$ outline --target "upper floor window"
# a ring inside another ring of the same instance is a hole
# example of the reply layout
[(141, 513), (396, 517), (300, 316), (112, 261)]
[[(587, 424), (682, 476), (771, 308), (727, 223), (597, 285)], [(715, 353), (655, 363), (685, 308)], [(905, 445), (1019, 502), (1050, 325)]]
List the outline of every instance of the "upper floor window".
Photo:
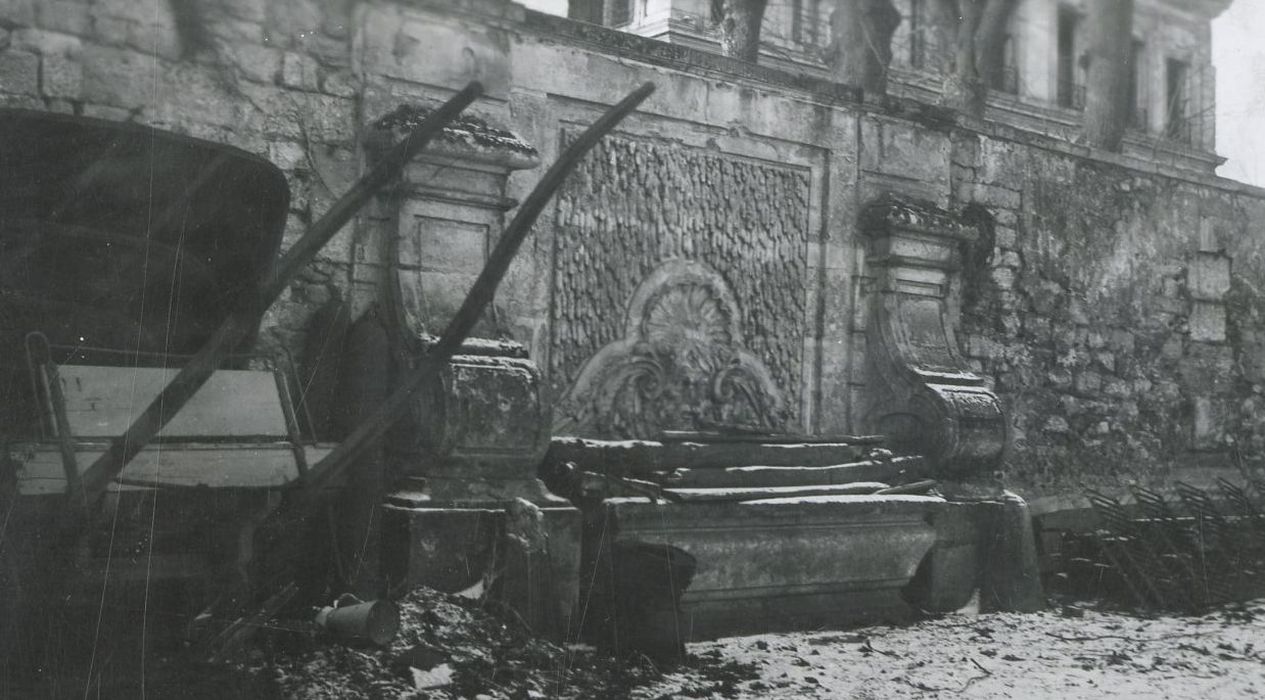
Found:
[(1076, 78), (1076, 36), (1079, 18), (1075, 9), (1069, 6), (1060, 6), (1058, 14), (1057, 37), (1057, 104), (1064, 107), (1079, 107), (1083, 105), (1083, 93), (1079, 88)]
[(633, 4), (634, 0), (612, 0), (610, 7), (610, 13), (609, 22), (610, 26), (617, 27), (625, 25), (631, 22), (633, 14)]
[(791, 0), (790, 5), (791, 10), (790, 37), (792, 41), (807, 44), (817, 44), (819, 40), (819, 28), (822, 23), (820, 16), (820, 0)]
[(997, 71), (992, 75), (990, 87), (991, 89), (1012, 94), (1018, 94), (1018, 75), (1015, 40), (1013, 34), (1007, 34), (999, 47), (1000, 55), (996, 60)]
[(914, 68), (924, 68), (926, 61), (926, 39), (925, 34), (928, 30), (928, 20), (926, 12), (925, 0), (910, 0), (909, 29), (910, 66)]
[(1188, 93), (1189, 65), (1186, 61), (1170, 58), (1166, 62), (1166, 135), (1170, 138), (1188, 143), (1191, 141), (1191, 135)]
[(1127, 98), (1130, 111), (1130, 126), (1140, 129), (1148, 129), (1148, 115), (1144, 100), (1143, 87), (1146, 83), (1144, 73), (1145, 45), (1142, 40), (1133, 39), (1129, 59), (1129, 69)]

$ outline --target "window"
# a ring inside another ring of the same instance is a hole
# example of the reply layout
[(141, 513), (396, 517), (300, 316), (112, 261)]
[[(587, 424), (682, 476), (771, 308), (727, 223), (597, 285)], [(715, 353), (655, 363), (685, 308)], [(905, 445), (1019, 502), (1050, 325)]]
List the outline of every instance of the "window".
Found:
[(633, 0), (613, 0), (610, 9), (610, 26), (619, 27), (627, 24), (631, 22), (633, 13)]
[(1079, 18), (1073, 8), (1066, 6), (1060, 6), (1058, 14), (1057, 37), (1057, 105), (1064, 107), (1075, 107), (1077, 102), (1076, 98), (1077, 88), (1075, 76), (1076, 62), (1075, 50), (1076, 46), (1075, 36)]
[(711, 20), (713, 24), (719, 24), (722, 22), (724, 14), (724, 0), (710, 0), (710, 10)]
[(1011, 34), (1007, 34), (998, 50), (1001, 54), (990, 60), (996, 61), (991, 64), (997, 67), (991, 76), (990, 88), (997, 91), (1013, 94), (1018, 94), (1018, 76), (1016, 56), (1016, 50), (1014, 38)]
[(1131, 128), (1148, 129), (1147, 111), (1143, 101), (1142, 87), (1146, 84), (1144, 70), (1145, 45), (1142, 40), (1133, 39), (1129, 59), (1129, 80), (1127, 96), (1130, 111), (1129, 116)]
[(1189, 74), (1189, 64), (1182, 60), (1169, 58), (1166, 63), (1166, 135), (1170, 138), (1187, 143), (1191, 142), (1190, 116), (1188, 110), (1188, 97), (1187, 86)]
[(928, 24), (926, 14), (925, 0), (911, 0), (910, 5), (909, 25), (910, 37), (910, 52), (909, 61), (912, 68), (924, 68), (926, 59), (926, 39), (924, 34), (928, 29)]

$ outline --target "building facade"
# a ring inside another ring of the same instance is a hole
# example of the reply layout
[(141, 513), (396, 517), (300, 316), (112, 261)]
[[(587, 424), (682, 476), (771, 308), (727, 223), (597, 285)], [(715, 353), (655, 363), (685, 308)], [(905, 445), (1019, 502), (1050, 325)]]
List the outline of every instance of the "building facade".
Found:
[[(1230, 0), (1140, 0), (1136, 3), (1131, 42), (1130, 129), (1126, 149), (1186, 167), (1210, 171), (1221, 162), (1215, 155), (1215, 71), (1211, 61), (1211, 21), (1229, 6)], [(991, 91), (988, 117), (1028, 129), (1074, 139), (1084, 105), (1088, 65), (1087, 0), (1015, 0), (1002, 48), (1002, 71)], [(597, 0), (597, 7), (572, 1), (572, 16), (655, 39), (710, 51), (719, 51), (720, 1), (702, 0)], [(826, 77), (826, 56), (831, 49), (830, 20), (834, 5), (827, 0), (772, 0), (766, 10), (761, 33), (761, 63)], [(933, 50), (937, 32), (931, 0), (893, 0), (902, 18), (893, 36), (889, 91), (929, 102), (939, 98), (942, 69)]]

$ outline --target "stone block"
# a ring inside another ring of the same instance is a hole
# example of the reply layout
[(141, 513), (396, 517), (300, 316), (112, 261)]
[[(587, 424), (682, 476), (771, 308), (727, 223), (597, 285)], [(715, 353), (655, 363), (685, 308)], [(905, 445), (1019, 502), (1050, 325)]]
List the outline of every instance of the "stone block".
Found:
[(284, 86), (305, 91), (314, 92), (319, 89), (319, 76), (320, 68), (318, 63), (308, 55), (295, 52), (285, 52), (282, 57), (281, 81)]
[(16, 49), (44, 55), (56, 54), (77, 56), (82, 45), (81, 37), (65, 33), (38, 28), (21, 28), (13, 31), (11, 37), (11, 46)]
[(1221, 303), (1197, 301), (1193, 303), (1188, 325), (1191, 340), (1205, 342), (1222, 342), (1226, 340), (1226, 315), (1225, 308)]
[(668, 545), (681, 548), (698, 560), (697, 572), (682, 601), (692, 639), (697, 640), (732, 634), (818, 628), (863, 620), (900, 619), (911, 612), (901, 593), (938, 537), (929, 521), (946, 503), (935, 497), (829, 496), (736, 503), (663, 504), (628, 498), (607, 499), (605, 527), (620, 541)]
[(240, 19), (258, 23), (267, 20), (267, 12), (268, 0), (218, 0), (218, 5), (230, 16)]
[(1017, 269), (1022, 268), (1022, 260), (1018, 251), (1012, 250), (1002, 250), (994, 255), (994, 265), (999, 266)]
[(1108, 372), (1116, 372), (1117, 366), (1116, 357), (1114, 353), (1107, 351), (1094, 353), (1095, 362), (1102, 368)]
[(1227, 223), (1217, 219), (1208, 217), (1200, 220), (1199, 241), (1199, 251), (1205, 253), (1212, 253), (1216, 254), (1223, 253), (1225, 249), (1225, 244)]
[(114, 47), (85, 45), (82, 52), (83, 84), (82, 96), (85, 101), (105, 106), (128, 109), (145, 106), (153, 100), (153, 81), (143, 80), (141, 76), (152, 75), (155, 68), (153, 58), (131, 51)]
[(1104, 393), (1109, 396), (1117, 398), (1121, 398), (1129, 396), (1131, 392), (1129, 383), (1119, 379), (1110, 379), (1104, 387)]
[(242, 76), (248, 80), (269, 85), (273, 84), (278, 80), (281, 70), (283, 52), (275, 48), (247, 43), (235, 45), (232, 51), (232, 60)]
[(0, 7), (0, 27), (17, 27), (30, 26), (36, 24), (36, 6), (40, 3), (36, 0), (9, 0)]
[[(403, 14), (384, 5), (363, 14), (363, 57), (366, 70), (409, 82), (458, 88), (474, 78), (482, 81), (489, 96), (503, 98), (508, 94), (510, 80), (509, 43), (502, 31), (490, 28), (477, 28), (472, 25), (456, 26), (451, 16), (442, 19), (434, 14), (407, 13)], [(566, 72), (552, 76), (552, 80), (565, 80)], [(596, 63), (590, 54), (588, 64)]]
[(493, 508), (433, 508), (387, 505), (382, 507), (383, 561), (387, 578), (394, 586), (404, 582), (408, 587), (427, 586), (444, 592), (453, 593), (469, 588), (482, 580), (492, 564), (496, 545), (505, 528), (505, 511)]
[(995, 535), (989, 539), (981, 583), (980, 602), (981, 611), (1033, 612), (1045, 609), (1046, 603), (1041, 583), (1038, 558), (1032, 520), (1027, 504), (1017, 495), (1007, 492), (994, 512), (994, 522), (990, 528)]
[(1172, 336), (1163, 343), (1160, 350), (1160, 354), (1164, 359), (1173, 360), (1179, 359), (1183, 353), (1183, 343), (1181, 338), (1177, 336)]
[(359, 81), (351, 71), (338, 70), (336, 71), (325, 71), (322, 76), (320, 89), (324, 93), (340, 97), (354, 97), (359, 91)]
[(83, 71), (81, 63), (75, 58), (59, 55), (45, 55), (41, 61), (41, 93), (48, 97), (71, 99), (77, 99), (82, 95)]
[(232, 45), (251, 44), (256, 44), (266, 41), (263, 27), (255, 22), (230, 18), (220, 18), (215, 21), (211, 22), (209, 28), (210, 33), (219, 39)]
[(1229, 258), (1223, 255), (1208, 253), (1199, 253), (1192, 259), (1188, 272), (1188, 290), (1193, 299), (1203, 301), (1220, 301), (1230, 289), (1231, 262)]
[(37, 95), (39, 91), (39, 57), (32, 53), (11, 50), (0, 54), (0, 92), (18, 95)]
[(1073, 375), (1067, 368), (1059, 367), (1049, 371), (1047, 374), (1047, 382), (1053, 387), (1057, 389), (1067, 389), (1071, 387), (1073, 383)]
[(1101, 375), (1093, 371), (1083, 371), (1077, 374), (1075, 381), (1075, 389), (1078, 394), (1089, 396), (1098, 393), (1102, 387), (1102, 380)]
[(36, 6), (37, 23), (39, 27), (53, 31), (76, 35), (85, 35), (90, 31), (89, 4), (76, 0), (41, 0)]
[(1117, 329), (1110, 332), (1109, 347), (1117, 352), (1133, 353), (1136, 347), (1136, 342), (1134, 334), (1128, 331)]
[(83, 114), (85, 116), (114, 121), (126, 121), (133, 115), (129, 110), (114, 106), (94, 104), (89, 103), (84, 105)]
[(890, 175), (925, 183), (932, 183), (933, 187), (940, 188), (947, 184), (950, 168), (949, 158), (950, 142), (943, 135), (915, 127), (907, 123), (874, 119), (863, 119), (861, 123), (862, 135), (861, 166), (863, 170)]
[(944, 509), (933, 515), (931, 524), (936, 530), (937, 542), (923, 561), (913, 579), (903, 592), (905, 599), (920, 610), (944, 613), (951, 613), (967, 605), (978, 586), (984, 559), (985, 542), (991, 514), (988, 507), (977, 503), (948, 503)]
[(1005, 187), (976, 184), (973, 189), (973, 197), (971, 201), (991, 207), (996, 207), (1008, 209), (1019, 209), (1023, 203), (1020, 193)]
[(269, 142), (268, 157), (273, 164), (285, 171), (291, 171), (297, 169), (305, 169), (309, 168), (306, 149), (304, 145), (293, 141), (278, 140)]
[(967, 352), (968, 356), (982, 359), (995, 360), (1000, 358), (1003, 353), (1003, 348), (996, 341), (983, 336), (973, 335), (968, 338), (968, 345)]
[(1223, 446), (1228, 412), (1224, 402), (1215, 400), (1204, 396), (1192, 398), (1192, 448), (1197, 449), (1215, 449)]

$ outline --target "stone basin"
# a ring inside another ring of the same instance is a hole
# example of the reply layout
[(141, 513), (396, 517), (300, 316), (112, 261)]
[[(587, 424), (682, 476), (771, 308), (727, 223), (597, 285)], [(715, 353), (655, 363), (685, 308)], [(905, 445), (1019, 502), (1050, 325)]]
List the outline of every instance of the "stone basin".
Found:
[(698, 559), (697, 571), (681, 602), (687, 619), (683, 626), (690, 640), (762, 632), (811, 629), (904, 618), (914, 612), (900, 595), (938, 539), (934, 519), (948, 504), (940, 497), (902, 495), (880, 496), (834, 495), (753, 501), (679, 504), (650, 502), (639, 498), (606, 499), (602, 535), (618, 540), (677, 546)]

